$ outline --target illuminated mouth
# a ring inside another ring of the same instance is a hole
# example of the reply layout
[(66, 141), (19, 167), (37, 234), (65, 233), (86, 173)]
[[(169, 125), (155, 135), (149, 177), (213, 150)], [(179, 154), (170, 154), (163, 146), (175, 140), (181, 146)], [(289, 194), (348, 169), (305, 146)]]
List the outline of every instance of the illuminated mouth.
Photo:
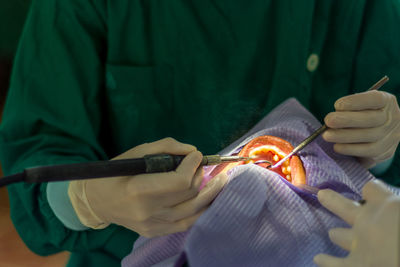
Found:
[(236, 166), (246, 164), (253, 163), (261, 167), (267, 168), (270, 170), (278, 174), (285, 179), (295, 185), (306, 184), (306, 174), (302, 162), (298, 156), (292, 156), (279, 167), (272, 169), (268, 168), (279, 161), (293, 150), (293, 146), (285, 140), (278, 137), (265, 135), (266, 136), (260, 136), (255, 138), (245, 145), (237, 156), (250, 157), (253, 159), (246, 162), (231, 163), (221, 164), (215, 167), (215, 168), (210, 174), (211, 178), (221, 172), (226, 172), (230, 169)]
[[(280, 150), (277, 146), (269, 145), (263, 145), (253, 149), (249, 152), (249, 156), (253, 159), (245, 163), (253, 163), (265, 168), (267, 168), (276, 163), (286, 156), (286, 153)], [(291, 171), (290, 160), (288, 159), (280, 166), (274, 170), (276, 172), (287, 180), (291, 182), (292, 178), (291, 177)]]
[[(247, 162), (241, 164), (254, 163), (262, 167), (267, 168), (281, 160), (283, 158), (293, 150), (293, 146), (285, 140), (278, 137), (265, 135), (257, 137), (252, 140), (247, 144), (243, 148), (239, 153), (239, 156), (252, 157), (253, 159)], [(299, 156), (292, 156), (280, 166), (271, 170), (275, 172), (288, 181), (294, 184), (306, 184), (306, 177), (304, 168)], [(264, 162), (259, 163), (258, 162), (267, 161), (271, 163)]]
[[(248, 162), (243, 163), (241, 164), (251, 163), (255, 163), (260, 166), (266, 168), (270, 167), (270, 163), (263, 163), (257, 164), (258, 161), (266, 160), (274, 164), (278, 162), (293, 150), (293, 146), (287, 141), (275, 136), (265, 135), (255, 138), (245, 145), (239, 153), (239, 156), (248, 157), (254, 157), (254, 159)], [(306, 184), (306, 174), (304, 170), (303, 164), (298, 156), (292, 156), (280, 166), (270, 170), (275, 172), (285, 179), (293, 184)]]

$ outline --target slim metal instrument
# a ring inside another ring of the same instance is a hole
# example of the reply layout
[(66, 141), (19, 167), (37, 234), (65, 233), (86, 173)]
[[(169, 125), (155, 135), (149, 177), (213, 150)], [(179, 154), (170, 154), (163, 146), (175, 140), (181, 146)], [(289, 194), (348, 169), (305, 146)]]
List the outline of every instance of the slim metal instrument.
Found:
[[(295, 186), (310, 194), (317, 196), (319, 191), (324, 189), (322, 189), (312, 186), (310, 186), (306, 184), (300, 184)], [(361, 199), (357, 201), (356, 201), (359, 205), (363, 205), (366, 204), (366, 200), (365, 199)]]
[(203, 156), (203, 159), (201, 164), (202, 166), (209, 165), (217, 165), (223, 163), (237, 162), (244, 161), (248, 161), (252, 159), (250, 157), (232, 156), (227, 156), (213, 155), (209, 155), (207, 156)]
[[(318, 129), (314, 132), (308, 137), (304, 140), (287, 155), (278, 162), (275, 164), (269, 167), (269, 168), (273, 169), (278, 167), (281, 165), (293, 155), (301, 150), (309, 144), (316, 138), (325, 131), (328, 127), (324, 124)], [(380, 79), (380, 80), (366, 91), (377, 90), (382, 87), (385, 83), (389, 81), (389, 78), (386, 76)]]

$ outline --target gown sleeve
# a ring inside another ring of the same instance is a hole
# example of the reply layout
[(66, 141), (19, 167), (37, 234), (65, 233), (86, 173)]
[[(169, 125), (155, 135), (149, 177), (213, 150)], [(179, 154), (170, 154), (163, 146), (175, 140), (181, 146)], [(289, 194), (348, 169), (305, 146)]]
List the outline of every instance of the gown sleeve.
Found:
[[(0, 157), (5, 175), (11, 175), (31, 166), (80, 162), (108, 158), (100, 143), (103, 109), (104, 68), (106, 53), (106, 25), (103, 11), (97, 5), (103, 1), (53, 0), (34, 0), (32, 4), (19, 46), (13, 68), (11, 81), (0, 130)], [(49, 205), (46, 195), (46, 184), (26, 184), (20, 183), (8, 187), (12, 220), (20, 236), (31, 250), (40, 255), (47, 255), (65, 250), (79, 252), (100, 249), (107, 245), (111, 236), (117, 231), (121, 232), (121, 228), (115, 225), (102, 230), (74, 231), (65, 227), (55, 215)], [(125, 253), (123, 249), (119, 253)]]

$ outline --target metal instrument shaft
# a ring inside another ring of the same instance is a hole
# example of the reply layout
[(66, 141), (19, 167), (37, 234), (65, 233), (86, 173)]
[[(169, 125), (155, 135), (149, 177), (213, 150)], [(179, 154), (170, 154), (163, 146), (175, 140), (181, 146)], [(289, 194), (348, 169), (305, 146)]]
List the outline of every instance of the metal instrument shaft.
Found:
[(203, 159), (201, 164), (202, 166), (209, 165), (215, 165), (223, 163), (236, 162), (244, 161), (248, 161), (252, 158), (248, 157), (234, 156), (229, 156), (211, 155), (206, 155), (208, 156), (203, 156)]

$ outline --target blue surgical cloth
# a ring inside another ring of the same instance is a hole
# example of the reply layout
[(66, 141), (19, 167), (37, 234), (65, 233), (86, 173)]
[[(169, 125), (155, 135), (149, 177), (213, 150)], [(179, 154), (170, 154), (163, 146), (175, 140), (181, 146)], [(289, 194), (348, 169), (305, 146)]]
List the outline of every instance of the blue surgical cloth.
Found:
[[(141, 236), (135, 243), (132, 253), (123, 259), (122, 267), (141, 266), (178, 266), (187, 259), (190, 266), (313, 266), (313, 257), (319, 253), (326, 253), (337, 256), (345, 256), (346, 252), (332, 243), (328, 236), (328, 230), (334, 227), (346, 227), (345, 223), (320, 205), (315, 195), (297, 188), (275, 173), (253, 164), (237, 166), (228, 172), (230, 180), (209, 208), (187, 232), (149, 239)], [(362, 167), (355, 159), (334, 153), (332, 144), (326, 142), (319, 136), (315, 141), (298, 153), (303, 163), (306, 173), (308, 185), (320, 188), (330, 188), (352, 199), (360, 199), (360, 192), (363, 185), (374, 177), (370, 172)], [(221, 154), (234, 154), (245, 144), (258, 135), (272, 135), (280, 137), (296, 145), (306, 138), (321, 125), (296, 99), (289, 99), (275, 109), (244, 136), (221, 152)], [(212, 169), (208, 168), (205, 172), (209, 173)]]

